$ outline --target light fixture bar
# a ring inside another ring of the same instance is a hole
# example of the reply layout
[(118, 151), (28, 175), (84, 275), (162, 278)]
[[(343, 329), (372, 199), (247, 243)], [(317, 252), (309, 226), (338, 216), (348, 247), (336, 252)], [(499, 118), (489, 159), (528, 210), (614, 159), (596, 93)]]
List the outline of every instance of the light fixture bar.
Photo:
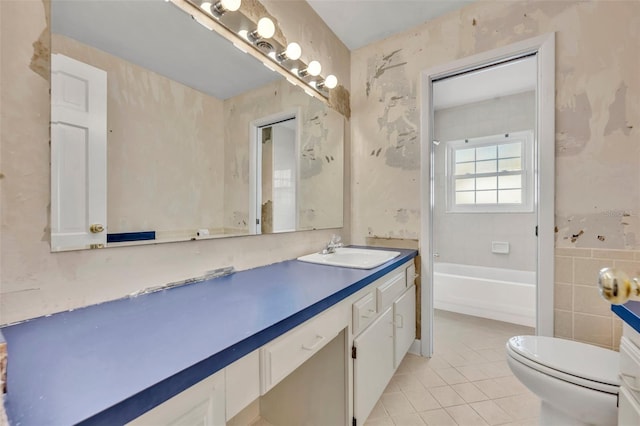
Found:
[[(197, 21), (204, 25), (202, 21), (208, 20), (209, 25), (205, 25), (209, 29), (214, 30), (221, 36), (233, 43), (238, 49), (252, 56), (264, 64), (273, 64), (267, 67), (273, 69), (284, 77), (291, 83), (300, 87), (307, 93), (325, 102), (328, 100), (328, 90), (337, 86), (337, 78), (331, 74), (324, 79), (320, 74), (322, 67), (318, 61), (312, 61), (307, 64), (300, 59), (301, 51), (300, 44), (293, 42), (284, 47), (277, 39), (272, 39), (266, 42), (273, 46), (273, 52), (267, 53), (258, 47), (259, 41), (275, 36), (276, 26), (270, 18), (264, 17), (259, 20), (257, 26), (253, 20), (240, 11), (232, 20), (220, 20), (219, 16), (215, 16), (217, 3), (211, 6), (214, 13), (210, 13), (202, 7), (202, 0), (168, 0), (191, 16)], [(255, 25), (253, 32), (245, 30)], [(228, 1), (242, 1), (240, 0), (224, 0), (225, 5)], [(314, 77), (310, 81), (309, 76)], [(247, 46), (246, 49), (240, 46)]]

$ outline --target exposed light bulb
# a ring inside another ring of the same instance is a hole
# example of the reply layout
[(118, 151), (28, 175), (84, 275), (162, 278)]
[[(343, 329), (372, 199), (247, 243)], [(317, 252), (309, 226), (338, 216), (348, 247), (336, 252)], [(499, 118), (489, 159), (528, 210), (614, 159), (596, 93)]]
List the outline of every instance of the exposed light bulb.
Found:
[(239, 32), (238, 30), (238, 35), (243, 38), (243, 39), (248, 40), (248, 31), (246, 30), (240, 30)]
[(289, 43), (285, 51), (285, 53), (288, 59), (293, 60), (297, 60), (301, 57), (301, 53), (302, 53), (300, 45), (298, 43), (292, 42), (293, 43)]
[(321, 70), (321, 64), (317, 61), (314, 60), (309, 63), (307, 67), (307, 73), (312, 76), (317, 76), (320, 74)]
[(213, 14), (213, 13), (212, 9), (213, 5), (212, 3), (208, 1), (205, 1), (201, 3), (200, 7), (201, 9), (209, 14)]
[(200, 8), (209, 14), (219, 18), (225, 13), (229, 11), (237, 11), (241, 4), (241, 0), (222, 0), (212, 3), (208, 0), (206, 0), (201, 3)]
[(272, 20), (266, 17), (262, 17), (258, 22), (257, 29), (257, 34), (262, 38), (268, 39), (272, 37), (275, 33), (275, 26)]
[(336, 87), (338, 82), (337, 78), (336, 76), (331, 74), (326, 77), (324, 81), (324, 86), (329, 89), (332, 89)]
[(227, 11), (233, 12), (236, 11), (240, 8), (241, 4), (241, 0), (220, 0), (220, 5)]
[(280, 62), (287, 60), (294, 60), (292, 61), (298, 60), (301, 56), (301, 48), (299, 44), (293, 42), (288, 44), (287, 48), (276, 56), (276, 60)]

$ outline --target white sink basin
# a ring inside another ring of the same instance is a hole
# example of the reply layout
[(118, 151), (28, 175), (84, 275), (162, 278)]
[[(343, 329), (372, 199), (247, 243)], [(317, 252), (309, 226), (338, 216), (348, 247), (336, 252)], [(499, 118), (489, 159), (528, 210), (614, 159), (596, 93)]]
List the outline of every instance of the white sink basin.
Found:
[(298, 260), (311, 263), (362, 269), (371, 269), (381, 265), (398, 256), (401, 252), (382, 250), (375, 250), (355, 248), (350, 248), (337, 248), (334, 253), (324, 254), (318, 253), (314, 253), (299, 257)]

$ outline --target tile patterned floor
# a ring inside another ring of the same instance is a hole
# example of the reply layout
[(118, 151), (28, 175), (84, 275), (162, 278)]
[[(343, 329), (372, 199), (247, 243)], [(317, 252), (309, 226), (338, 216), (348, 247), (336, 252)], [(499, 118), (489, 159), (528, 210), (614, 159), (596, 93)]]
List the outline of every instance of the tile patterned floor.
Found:
[(428, 360), (408, 353), (366, 422), (365, 426), (435, 426), (458, 425), (468, 426), (483, 425), (510, 425), (533, 426), (538, 424), (540, 400), (518, 381), (512, 374), (506, 362), (504, 346), (509, 337), (520, 334), (534, 334), (531, 328), (443, 311), (435, 311), (434, 336), (434, 356)]

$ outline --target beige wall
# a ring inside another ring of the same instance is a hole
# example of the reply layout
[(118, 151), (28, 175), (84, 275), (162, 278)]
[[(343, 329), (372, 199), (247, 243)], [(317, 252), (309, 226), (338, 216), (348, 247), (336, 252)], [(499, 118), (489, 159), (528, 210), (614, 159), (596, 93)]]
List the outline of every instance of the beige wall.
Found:
[[(2, 0), (0, 4), (0, 73), (0, 224), (0, 324), (7, 323), (118, 298), (143, 288), (201, 275), (204, 271), (232, 264), (238, 269), (245, 269), (292, 258), (318, 249), (326, 244), (334, 230), (187, 242), (58, 253), (50, 254), (49, 237), (49, 208), (50, 196), (49, 161), (49, 55), (50, 42), (47, 25), (47, 12), (42, 2), (21, 0)], [(324, 25), (316, 21), (307, 23), (311, 34), (327, 32)], [(349, 228), (338, 229), (348, 240)], [(323, 52), (324, 57), (338, 55), (334, 52)], [(345, 200), (348, 207), (349, 195), (347, 184)]]
[[(556, 32), (556, 222), (558, 228), (556, 246), (560, 248), (582, 247), (597, 249), (640, 249), (638, 216), (640, 212), (640, 82), (640, 3), (635, 1), (598, 1), (594, 2), (548, 1), (514, 2), (481, 1), (395, 36), (352, 52), (352, 162), (353, 168), (352, 187), (353, 243), (362, 243), (370, 236), (417, 238), (420, 230), (419, 125), (420, 108), (417, 88), (419, 72), (447, 62), (549, 32)], [(576, 307), (564, 305), (571, 316), (572, 338), (589, 340), (581, 331), (590, 333)], [(557, 316), (556, 331), (567, 328), (569, 315)]]

